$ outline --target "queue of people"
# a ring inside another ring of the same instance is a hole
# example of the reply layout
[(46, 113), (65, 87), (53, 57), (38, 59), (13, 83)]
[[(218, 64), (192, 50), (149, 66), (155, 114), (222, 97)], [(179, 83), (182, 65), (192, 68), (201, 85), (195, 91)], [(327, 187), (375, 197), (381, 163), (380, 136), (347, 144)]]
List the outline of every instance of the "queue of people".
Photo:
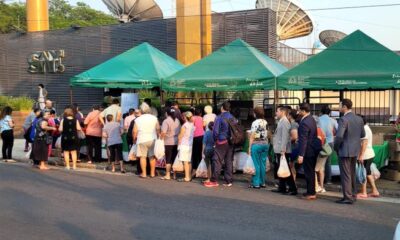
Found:
[[(139, 109), (131, 109), (123, 117), (118, 98), (114, 99), (111, 105), (104, 109), (99, 106), (94, 106), (91, 112), (85, 117), (79, 110), (78, 104), (64, 108), (63, 116), (59, 119), (55, 117), (55, 112), (49, 101), (44, 111), (35, 108), (26, 120), (24, 127), (26, 140), (31, 143), (31, 156), (33, 163), (43, 170), (48, 170), (46, 163), (50, 155), (49, 149), (57, 142), (63, 153), (66, 169), (71, 170), (70, 163), (72, 159), (72, 169), (76, 169), (79, 156), (82, 139), (86, 138), (87, 148), (87, 158), (89, 163), (102, 161), (102, 147), (107, 146), (107, 155), (112, 173), (119, 165), (120, 172), (125, 174), (122, 149), (122, 134), (127, 134), (127, 140), (138, 166), (137, 173), (140, 178), (156, 178), (156, 159), (155, 149), (156, 141), (163, 140), (165, 152), (165, 174), (161, 179), (166, 181), (175, 179), (181, 182), (189, 182), (196, 177), (196, 170), (204, 160), (207, 173), (203, 185), (210, 188), (219, 186), (221, 171), (223, 170), (223, 186), (231, 187), (233, 183), (233, 167), (235, 148), (235, 125), (239, 124), (238, 120), (230, 113), (231, 107), (229, 102), (222, 103), (219, 116), (215, 115), (211, 106), (181, 113), (177, 103), (173, 103), (165, 109), (165, 117), (160, 126), (156, 110), (147, 99), (141, 104)], [(279, 106), (276, 111), (277, 125), (273, 135), (265, 118), (263, 107), (257, 107), (253, 110), (255, 119), (249, 131), (249, 143), (247, 151), (253, 162), (254, 172), (248, 188), (257, 189), (266, 188), (266, 170), (267, 161), (271, 161), (274, 169), (274, 175), (278, 182), (277, 187), (273, 192), (297, 196), (296, 171), (302, 166), (306, 182), (306, 192), (302, 197), (307, 200), (315, 200), (318, 194), (326, 192), (324, 185), (331, 183), (331, 156), (333, 151), (338, 152), (343, 198), (337, 203), (352, 204), (357, 198), (380, 197), (371, 172), (371, 166), (374, 156), (372, 148), (372, 133), (365, 120), (352, 112), (352, 101), (344, 98), (340, 104), (340, 111), (343, 115), (338, 122), (329, 116), (331, 111), (327, 106), (322, 109), (319, 117), (312, 117), (309, 103), (302, 103), (297, 110), (287, 106)], [(2, 152), (4, 160), (12, 159), (13, 135), (14, 122), (11, 117), (12, 109), (7, 107), (2, 110), (0, 117), (0, 130), (3, 141)], [(356, 162), (363, 163), (366, 169), (368, 182), (371, 186), (373, 192), (368, 196), (366, 184), (362, 184), (360, 193), (356, 194), (355, 172)], [(182, 166), (183, 178), (177, 179), (177, 171), (174, 167), (178, 161)], [(284, 175), (280, 170), (286, 166), (290, 169)], [(273, 155), (269, 155), (271, 148)]]

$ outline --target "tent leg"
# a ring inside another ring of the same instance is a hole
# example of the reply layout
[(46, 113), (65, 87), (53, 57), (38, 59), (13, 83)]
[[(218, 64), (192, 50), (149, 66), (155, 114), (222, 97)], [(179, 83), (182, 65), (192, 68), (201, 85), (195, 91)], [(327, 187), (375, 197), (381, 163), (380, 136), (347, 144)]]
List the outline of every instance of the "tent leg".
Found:
[(70, 103), (72, 106), (73, 102), (73, 91), (71, 86), (70, 88)]
[(309, 104), (310, 102), (310, 90), (306, 90), (305, 93), (305, 101), (304, 102)]
[(213, 91), (213, 101), (214, 109), (217, 110), (217, 92), (215, 91)]
[(341, 102), (344, 98), (344, 92), (345, 91), (341, 90), (339, 92), (339, 101)]

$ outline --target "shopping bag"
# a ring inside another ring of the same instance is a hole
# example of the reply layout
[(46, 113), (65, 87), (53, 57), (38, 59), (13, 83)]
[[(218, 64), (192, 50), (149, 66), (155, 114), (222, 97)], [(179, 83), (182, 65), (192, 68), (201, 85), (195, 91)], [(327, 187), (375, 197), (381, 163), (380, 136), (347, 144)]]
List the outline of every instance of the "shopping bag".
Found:
[(370, 169), (371, 167), (371, 175), (375, 178), (373, 179), (378, 180), (380, 178), (381, 174), (377, 167), (375, 163), (372, 163)]
[(82, 140), (86, 138), (85, 134), (82, 130), (77, 132), (78, 138)]
[(55, 145), (56, 149), (61, 149), (61, 142), (62, 136), (61, 136), (57, 138)]
[(366, 178), (366, 170), (363, 164), (358, 162), (356, 166), (356, 180), (358, 184), (365, 184), (367, 179)]
[(166, 162), (165, 157), (163, 157), (161, 158), (156, 160), (156, 168), (165, 168), (166, 166)]
[(269, 161), (269, 159), (267, 156), (266, 163), (266, 173), (268, 173), (271, 169), (271, 165)]
[(202, 159), (196, 171), (196, 177), (199, 178), (207, 178), (208, 176), (208, 169), (204, 159)]
[(255, 168), (253, 160), (249, 154), (248, 157), (247, 157), (245, 166), (243, 170), (243, 173), (253, 175), (255, 175)]
[(165, 147), (164, 140), (158, 139), (155, 141), (154, 152), (156, 159), (160, 159), (164, 157), (165, 155)]
[(176, 172), (183, 172), (184, 170), (183, 162), (179, 160), (179, 157), (177, 156), (172, 167), (173, 171)]
[(246, 164), (247, 159), (249, 155), (247, 153), (243, 152), (239, 152), (234, 154), (234, 165), (236, 169), (236, 170), (243, 171), (244, 167)]
[(131, 148), (128, 156), (130, 161), (136, 161), (137, 159), (136, 155), (137, 151), (137, 146), (135, 143)]
[(332, 149), (328, 143), (325, 143), (322, 147), (322, 149), (319, 154), (320, 155), (324, 157), (330, 156), (332, 153)]
[(30, 158), (31, 160), (32, 149), (33, 147), (31, 143), (30, 146), (29, 150), (25, 155), (25, 159), (29, 160)]
[(278, 177), (282, 178), (286, 178), (290, 176), (290, 171), (285, 155), (281, 155), (279, 166), (278, 172), (277, 173)]

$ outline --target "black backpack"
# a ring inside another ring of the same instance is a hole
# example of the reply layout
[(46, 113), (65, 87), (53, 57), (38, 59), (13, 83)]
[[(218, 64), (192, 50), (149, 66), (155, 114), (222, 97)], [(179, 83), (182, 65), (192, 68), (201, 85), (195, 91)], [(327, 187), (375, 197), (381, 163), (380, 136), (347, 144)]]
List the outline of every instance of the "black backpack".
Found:
[(224, 119), (227, 124), (228, 124), (230, 132), (230, 136), (229, 143), (232, 145), (238, 146), (239, 145), (243, 145), (245, 141), (245, 132), (243, 127), (239, 122), (238, 120), (232, 117), (233, 118), (225, 119)]

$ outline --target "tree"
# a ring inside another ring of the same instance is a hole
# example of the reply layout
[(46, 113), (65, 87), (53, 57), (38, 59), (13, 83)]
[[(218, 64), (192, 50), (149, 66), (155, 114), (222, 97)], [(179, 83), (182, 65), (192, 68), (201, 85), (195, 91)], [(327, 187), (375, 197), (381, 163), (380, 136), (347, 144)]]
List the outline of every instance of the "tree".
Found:
[[(67, 28), (72, 25), (91, 26), (117, 24), (118, 22), (113, 16), (93, 9), (88, 5), (83, 2), (78, 2), (76, 6), (72, 6), (66, 0), (49, 0), (49, 14), (50, 28), (51, 30)], [(7, 4), (0, 0), (0, 33), (8, 33), (14, 31), (26, 31), (26, 11), (25, 4), (15, 3), (11, 4)]]

